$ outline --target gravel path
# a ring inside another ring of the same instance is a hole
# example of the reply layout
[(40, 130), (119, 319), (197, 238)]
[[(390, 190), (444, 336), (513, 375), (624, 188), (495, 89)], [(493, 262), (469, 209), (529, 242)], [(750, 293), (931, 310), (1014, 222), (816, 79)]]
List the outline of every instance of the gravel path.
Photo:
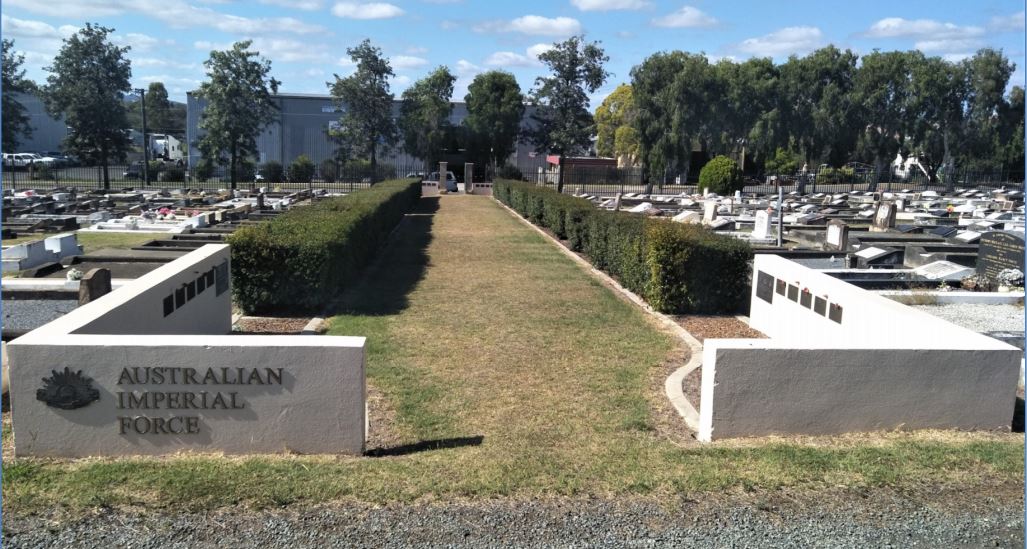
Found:
[(493, 501), (476, 504), (399, 505), (382, 508), (354, 507), (320, 507), (297, 512), (277, 510), (261, 512), (238, 511), (182, 515), (138, 515), (104, 510), (89, 519), (63, 524), (39, 518), (4, 520), (4, 547), (125, 547), (150, 548), (259, 547), (523, 547), (528, 546), (605, 547), (1023, 547), (1023, 501), (944, 512), (891, 495), (876, 494), (869, 497), (850, 495), (831, 505), (830, 511), (811, 503), (800, 508), (771, 499), (740, 504), (685, 503), (673, 510), (652, 502), (595, 500)]
[(943, 304), (941, 305), (916, 305), (912, 307), (963, 327), (977, 332), (1010, 331), (1024, 332), (1024, 306), (1008, 304)]
[(78, 307), (77, 297), (73, 300), (49, 299), (39, 299), (17, 300), (5, 299), (2, 304), (3, 314), (3, 329), (15, 331), (29, 331), (48, 323), (64, 315)]

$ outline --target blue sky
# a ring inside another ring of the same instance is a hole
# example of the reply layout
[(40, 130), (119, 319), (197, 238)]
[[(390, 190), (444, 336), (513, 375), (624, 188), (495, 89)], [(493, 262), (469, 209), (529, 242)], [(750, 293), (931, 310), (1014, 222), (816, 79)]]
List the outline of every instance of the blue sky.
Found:
[(461, 99), (475, 74), (497, 67), (514, 73), (525, 92), (543, 70), (536, 56), (551, 44), (578, 32), (601, 42), (610, 57), (611, 80), (593, 96), (593, 109), (618, 83), (630, 81), (630, 69), (654, 52), (676, 50), (704, 52), (712, 58), (773, 57), (777, 62), (830, 43), (862, 54), (873, 50), (920, 49), (929, 54), (958, 60), (985, 46), (1001, 48), (1018, 67), (1012, 81), (1023, 86), (1025, 61), (1024, 2), (1011, 0), (943, 1), (896, 0), (882, 1), (748, 1), (572, 0), (497, 2), (481, 0), (392, 0), (376, 2), (317, 0), (262, 0), (251, 2), (225, 0), (5, 0), (0, 7), (3, 37), (15, 40), (16, 49), (25, 54), (28, 77), (44, 82), (47, 67), (64, 38), (88, 21), (114, 28), (117, 43), (131, 46), (133, 84), (141, 87), (154, 80), (164, 81), (173, 99), (181, 100), (205, 78), (203, 64), (211, 49), (221, 49), (241, 39), (253, 39), (255, 48), (270, 60), (284, 92), (324, 93), (333, 73), (345, 75), (353, 71), (344, 50), (368, 37), (390, 57), (397, 75), (392, 84), (396, 95), (436, 66), (446, 65), (459, 77), (454, 98)]

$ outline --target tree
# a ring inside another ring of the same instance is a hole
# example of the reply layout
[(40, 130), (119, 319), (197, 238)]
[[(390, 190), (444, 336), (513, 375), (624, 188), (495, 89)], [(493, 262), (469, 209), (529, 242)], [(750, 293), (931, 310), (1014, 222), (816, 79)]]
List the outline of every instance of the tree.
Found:
[(248, 40), (235, 43), (231, 49), (211, 52), (208, 60), (204, 62), (207, 72), (208, 80), (202, 83), (196, 95), (206, 100), (207, 104), (201, 115), (199, 127), (204, 133), (197, 144), (205, 160), (223, 164), (226, 154), (232, 190), (237, 187), (238, 169), (245, 160), (257, 153), (256, 138), (265, 127), (276, 120), (277, 107), (272, 95), (277, 93), (280, 82), (269, 75), (271, 68), (270, 61), (259, 57), (260, 53), (248, 50), (252, 42)]
[(32, 127), (25, 108), (17, 99), (15, 94), (23, 94), (32, 92), (35, 88), (35, 84), (24, 78), (25, 72), (21, 67), (24, 62), (24, 56), (14, 52), (14, 44), (12, 40), (2, 39), (2, 46), (2, 103), (0, 117), (2, 121), (2, 147), (4, 151), (14, 152), (20, 143), (19, 137), (30, 137), (32, 133)]
[[(537, 126), (528, 132), (529, 139), (538, 151), (549, 151), (562, 156), (579, 152), (589, 147), (594, 130), (594, 120), (588, 109), (589, 103), (588, 94), (593, 93), (605, 82), (609, 74), (602, 66), (610, 59), (597, 42), (586, 43), (583, 36), (574, 36), (541, 54), (539, 58), (549, 69), (553, 76), (537, 78), (531, 94), (536, 110), (533, 119)], [(562, 192), (562, 170), (557, 189)]]
[(719, 98), (711, 112), (713, 120), (710, 124), (715, 133), (710, 152), (739, 155), (743, 170), (747, 152), (755, 153), (762, 159), (773, 153), (780, 140), (774, 131), (772, 121), (776, 120), (779, 97), (778, 71), (770, 58), (753, 58), (741, 63), (735, 63), (729, 60), (722, 60), (714, 66), (718, 84), (716, 90)]
[(638, 132), (633, 126), (636, 111), (632, 88), (629, 84), (621, 84), (608, 96), (596, 110), (595, 119), (597, 131), (597, 139), (596, 146), (598, 155), (607, 157), (616, 156), (619, 160), (624, 159), (626, 164), (634, 164), (638, 154)]
[(514, 152), (521, 130), (520, 126), (524, 111), (524, 97), (513, 74), (501, 71), (489, 71), (476, 76), (468, 87), (468, 93), (465, 97), (468, 113), (464, 123), (470, 134), (470, 140), (483, 155), (487, 155), (488, 161), (495, 168), (498, 159), (506, 160)]
[[(165, 85), (161, 82), (151, 82), (145, 94), (145, 103), (147, 114), (147, 133), (158, 133), (169, 134), (182, 138), (185, 134), (186, 117), (187, 115), (185, 105), (169, 100)], [(128, 115), (132, 128), (142, 128), (141, 103), (137, 101), (128, 105)]]
[(347, 49), (347, 53), (356, 64), (356, 71), (350, 77), (342, 78), (335, 74), (335, 83), (328, 83), (332, 97), (344, 110), (337, 133), (342, 134), (342, 139), (358, 154), (369, 159), (372, 173), (376, 170), (378, 153), (387, 151), (397, 141), (397, 131), (393, 116), (393, 97), (389, 88), (388, 78), (394, 75), (388, 60), (382, 56), (381, 49), (373, 46), (366, 38), (358, 47)]
[(124, 56), (131, 48), (114, 46), (107, 37), (115, 30), (88, 23), (85, 27), (63, 41), (63, 46), (49, 67), (45, 68), (50, 74), (43, 92), (43, 98), (49, 112), (54, 117), (62, 117), (69, 128), (69, 134), (65, 141), (65, 148), (70, 152), (102, 166), (104, 188), (109, 189), (109, 163), (111, 159), (123, 161), (130, 144), (128, 132), (129, 127), (123, 97), (130, 89), (131, 70), (129, 61)]
[[(965, 107), (969, 94), (966, 63), (953, 64), (938, 57), (930, 57), (914, 66), (911, 75), (911, 83), (915, 120), (911, 135), (915, 144), (915, 148), (925, 161), (929, 176), (933, 179), (942, 165), (949, 174), (955, 167), (954, 152), (964, 145), (967, 134)], [(944, 177), (950, 192), (954, 187), (954, 177)]]
[(1000, 132), (1002, 124), (1002, 112), (1006, 104), (1004, 96), (1009, 80), (1015, 67), (999, 50), (983, 48), (966, 61), (969, 94), (967, 100), (967, 125), (968, 141), (963, 160), (964, 164), (976, 168), (986, 167), (993, 168), (1001, 162), (1001, 151), (1005, 144), (1001, 142)]
[[(802, 154), (805, 165), (812, 166), (823, 159), (834, 164), (843, 163), (853, 150), (858, 130), (852, 98), (853, 80), (856, 73), (857, 55), (848, 50), (842, 52), (832, 45), (817, 50), (803, 58), (793, 56), (779, 68), (783, 109), (781, 123), (787, 128), (789, 139)], [(798, 192), (804, 192), (805, 179), (800, 179)]]
[(398, 125), (404, 139), (404, 151), (423, 160), (428, 166), (432, 166), (441, 159), (447, 140), (447, 130), (452, 109), (451, 98), (456, 77), (452, 75), (447, 67), (441, 66), (403, 92)]
[(870, 190), (874, 189), (877, 182), (886, 171), (889, 163), (906, 144), (907, 137), (912, 133), (917, 120), (914, 96), (911, 84), (914, 67), (924, 62), (924, 55), (918, 51), (902, 52), (881, 52), (875, 51), (863, 57), (861, 66), (855, 77), (853, 93), (858, 106), (864, 131), (860, 135), (861, 147), (873, 156), (877, 180), (872, 181)]

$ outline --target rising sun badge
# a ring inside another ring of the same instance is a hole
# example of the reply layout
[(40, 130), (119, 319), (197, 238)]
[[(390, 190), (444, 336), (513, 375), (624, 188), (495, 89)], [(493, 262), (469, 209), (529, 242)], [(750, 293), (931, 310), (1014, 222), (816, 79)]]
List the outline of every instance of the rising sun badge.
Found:
[(92, 379), (83, 375), (80, 370), (73, 372), (66, 366), (63, 372), (53, 370), (51, 377), (43, 378), (44, 386), (37, 390), (36, 398), (49, 406), (61, 409), (69, 410), (83, 407), (99, 399), (100, 395), (99, 391), (91, 386)]

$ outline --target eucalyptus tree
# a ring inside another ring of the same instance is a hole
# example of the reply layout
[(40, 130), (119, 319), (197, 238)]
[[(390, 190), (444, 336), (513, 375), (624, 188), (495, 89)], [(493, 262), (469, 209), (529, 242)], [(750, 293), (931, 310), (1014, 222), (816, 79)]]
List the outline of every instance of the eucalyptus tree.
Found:
[(35, 89), (35, 84), (25, 78), (25, 70), (21, 68), (24, 62), (24, 56), (14, 51), (14, 41), (6, 39), (2, 39), (2, 89), (0, 119), (2, 123), (2, 147), (4, 151), (15, 152), (20, 142), (20, 137), (32, 137), (32, 128), (29, 117), (25, 108), (17, 99), (16, 95), (29, 93)]
[(374, 46), (367, 38), (357, 46), (346, 50), (356, 67), (355, 73), (344, 78), (336, 74), (334, 83), (328, 83), (332, 97), (344, 110), (339, 122), (339, 128), (335, 133), (342, 134), (342, 138), (352, 149), (353, 153), (369, 160), (372, 173), (376, 171), (378, 154), (386, 152), (397, 142), (398, 134), (393, 114), (393, 99), (388, 80), (394, 74), (388, 59), (384, 57), (380, 48)]
[(525, 110), (523, 93), (514, 76), (505, 71), (489, 71), (476, 76), (468, 87), (468, 92), (465, 98), (468, 114), (464, 121), (473, 147), (482, 156), (486, 155), (490, 164), (495, 168), (499, 159), (506, 159), (514, 152), (521, 133), (521, 124)]
[(450, 101), (456, 79), (446, 66), (441, 66), (425, 77), (419, 80), (403, 92), (398, 125), (403, 138), (403, 147), (406, 152), (421, 159), (428, 165), (433, 165), (440, 160), (444, 150), (450, 124), (448, 120), (454, 106)]

